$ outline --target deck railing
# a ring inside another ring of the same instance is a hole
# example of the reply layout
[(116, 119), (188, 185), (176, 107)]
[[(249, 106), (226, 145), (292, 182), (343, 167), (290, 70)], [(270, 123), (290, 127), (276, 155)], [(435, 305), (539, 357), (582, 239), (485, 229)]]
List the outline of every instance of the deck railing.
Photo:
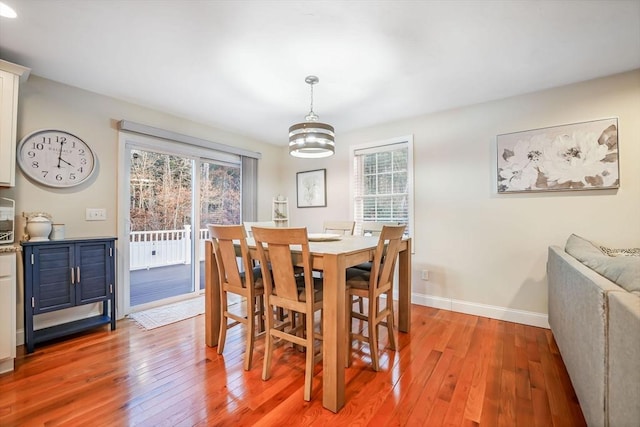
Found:
[[(136, 231), (130, 233), (130, 270), (134, 270), (179, 264), (191, 264), (191, 225), (185, 225), (184, 229), (148, 231)], [(200, 261), (204, 261), (204, 241), (209, 238), (208, 229), (199, 229), (200, 249)]]

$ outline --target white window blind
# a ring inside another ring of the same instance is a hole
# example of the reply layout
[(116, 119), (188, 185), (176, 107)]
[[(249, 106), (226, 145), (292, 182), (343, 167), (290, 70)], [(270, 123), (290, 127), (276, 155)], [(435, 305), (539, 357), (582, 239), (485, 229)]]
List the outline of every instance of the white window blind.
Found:
[(365, 146), (357, 147), (353, 150), (353, 175), (352, 179), (353, 209), (354, 219), (356, 223), (355, 234), (361, 234), (361, 227), (363, 222), (393, 222), (407, 225), (406, 234), (412, 234), (412, 169), (411, 165), (412, 153), (412, 139), (405, 137), (394, 140), (378, 143), (372, 143)]

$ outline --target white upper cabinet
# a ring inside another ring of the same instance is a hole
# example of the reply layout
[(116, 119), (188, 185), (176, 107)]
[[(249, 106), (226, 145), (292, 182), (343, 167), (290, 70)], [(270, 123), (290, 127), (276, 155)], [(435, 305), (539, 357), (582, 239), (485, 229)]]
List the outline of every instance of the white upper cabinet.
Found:
[(6, 61), (0, 60), (0, 186), (10, 187), (15, 185), (15, 155), (17, 132), (18, 92), (20, 79), (27, 80), (30, 69)]

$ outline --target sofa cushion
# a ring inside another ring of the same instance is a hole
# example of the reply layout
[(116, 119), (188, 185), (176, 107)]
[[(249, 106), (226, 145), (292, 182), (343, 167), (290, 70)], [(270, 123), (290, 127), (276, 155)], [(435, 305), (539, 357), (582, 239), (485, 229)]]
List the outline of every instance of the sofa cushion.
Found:
[(585, 265), (628, 291), (640, 294), (640, 257), (632, 256), (611, 256), (607, 255), (600, 249), (600, 245), (594, 243), (572, 233), (567, 242), (564, 250)]

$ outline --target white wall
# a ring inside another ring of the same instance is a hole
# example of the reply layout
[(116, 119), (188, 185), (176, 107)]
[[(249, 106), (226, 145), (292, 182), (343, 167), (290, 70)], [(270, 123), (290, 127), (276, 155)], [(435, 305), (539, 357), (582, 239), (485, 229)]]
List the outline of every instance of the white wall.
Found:
[[(14, 188), (0, 189), (0, 196), (16, 199), (16, 233), (18, 241), (24, 233), (24, 219), (20, 216), (22, 212), (43, 211), (50, 213), (56, 223), (65, 223), (65, 237), (117, 236), (117, 205), (118, 137), (117, 122), (124, 119), (262, 153), (262, 159), (259, 164), (259, 216), (270, 218), (271, 196), (278, 192), (279, 178), (278, 171), (280, 150), (272, 145), (249, 139), (232, 133), (198, 124), (173, 116), (41, 78), (32, 74), (28, 80), (20, 86), (18, 125), (17, 135), (19, 139), (36, 130), (48, 128), (66, 130), (82, 138), (96, 153), (98, 160), (97, 173), (86, 183), (74, 189), (56, 189), (34, 184), (23, 175), (20, 168), (16, 166), (16, 184)], [(63, 316), (79, 317), (96, 307), (90, 305), (68, 311), (51, 313), (39, 316), (40, 327), (58, 323)], [(17, 322), (19, 342), (23, 340), (23, 288), (19, 283), (18, 290)], [(87, 207), (107, 209), (107, 221), (85, 221), (85, 211)]]
[[(338, 132), (336, 155), (329, 159), (309, 160), (290, 158), (285, 147), (276, 147), (159, 112), (50, 81), (33, 75), (21, 86), (18, 129), (19, 138), (37, 129), (60, 128), (81, 136), (95, 150), (99, 160), (99, 170), (90, 181), (77, 189), (57, 190), (34, 185), (24, 177), (18, 167), (15, 189), (0, 189), (0, 196), (16, 199), (17, 212), (43, 210), (52, 214), (55, 221), (65, 223), (67, 237), (116, 235), (118, 120), (125, 119), (263, 153), (259, 174), (259, 220), (270, 220), (271, 198), (279, 193), (289, 197), (291, 225), (306, 225), (310, 231), (319, 231), (323, 220), (346, 218), (349, 213), (349, 145), (414, 134), (415, 192), (416, 223), (413, 286), (413, 302), (536, 324), (545, 324), (547, 310), (546, 251), (549, 244), (563, 245), (569, 233), (576, 233), (613, 247), (640, 247), (640, 69), (632, 72), (574, 85), (381, 125), (349, 133)], [(621, 188), (617, 191), (600, 191), (497, 195), (495, 188), (495, 138), (498, 134), (615, 116), (619, 117)], [(328, 195), (326, 208), (296, 208), (295, 172), (327, 168)], [(86, 222), (84, 218), (85, 207), (107, 207), (107, 222)], [(18, 328), (22, 328), (22, 289), (19, 285)], [(424, 268), (431, 270), (430, 282), (421, 282), (419, 271)], [(24, 223), (19, 221), (15, 229), (20, 236)]]
[[(348, 218), (349, 212), (349, 146), (410, 134), (414, 135), (415, 190), (415, 223), (413, 268), (413, 302), (542, 326), (546, 326), (547, 302), (546, 261), (548, 245), (563, 245), (569, 235), (575, 233), (613, 247), (639, 247), (640, 240), (640, 69), (632, 72), (549, 90), (423, 116), (342, 134), (337, 128), (336, 155), (327, 159), (309, 161), (288, 157), (284, 175), (285, 194), (291, 199), (291, 224), (317, 230), (324, 219)], [(496, 195), (496, 135), (500, 134), (618, 116), (621, 183), (620, 190)], [(326, 208), (295, 208), (295, 172), (319, 168), (327, 168), (328, 204)], [(430, 281), (420, 281), (421, 269), (430, 270)]]

